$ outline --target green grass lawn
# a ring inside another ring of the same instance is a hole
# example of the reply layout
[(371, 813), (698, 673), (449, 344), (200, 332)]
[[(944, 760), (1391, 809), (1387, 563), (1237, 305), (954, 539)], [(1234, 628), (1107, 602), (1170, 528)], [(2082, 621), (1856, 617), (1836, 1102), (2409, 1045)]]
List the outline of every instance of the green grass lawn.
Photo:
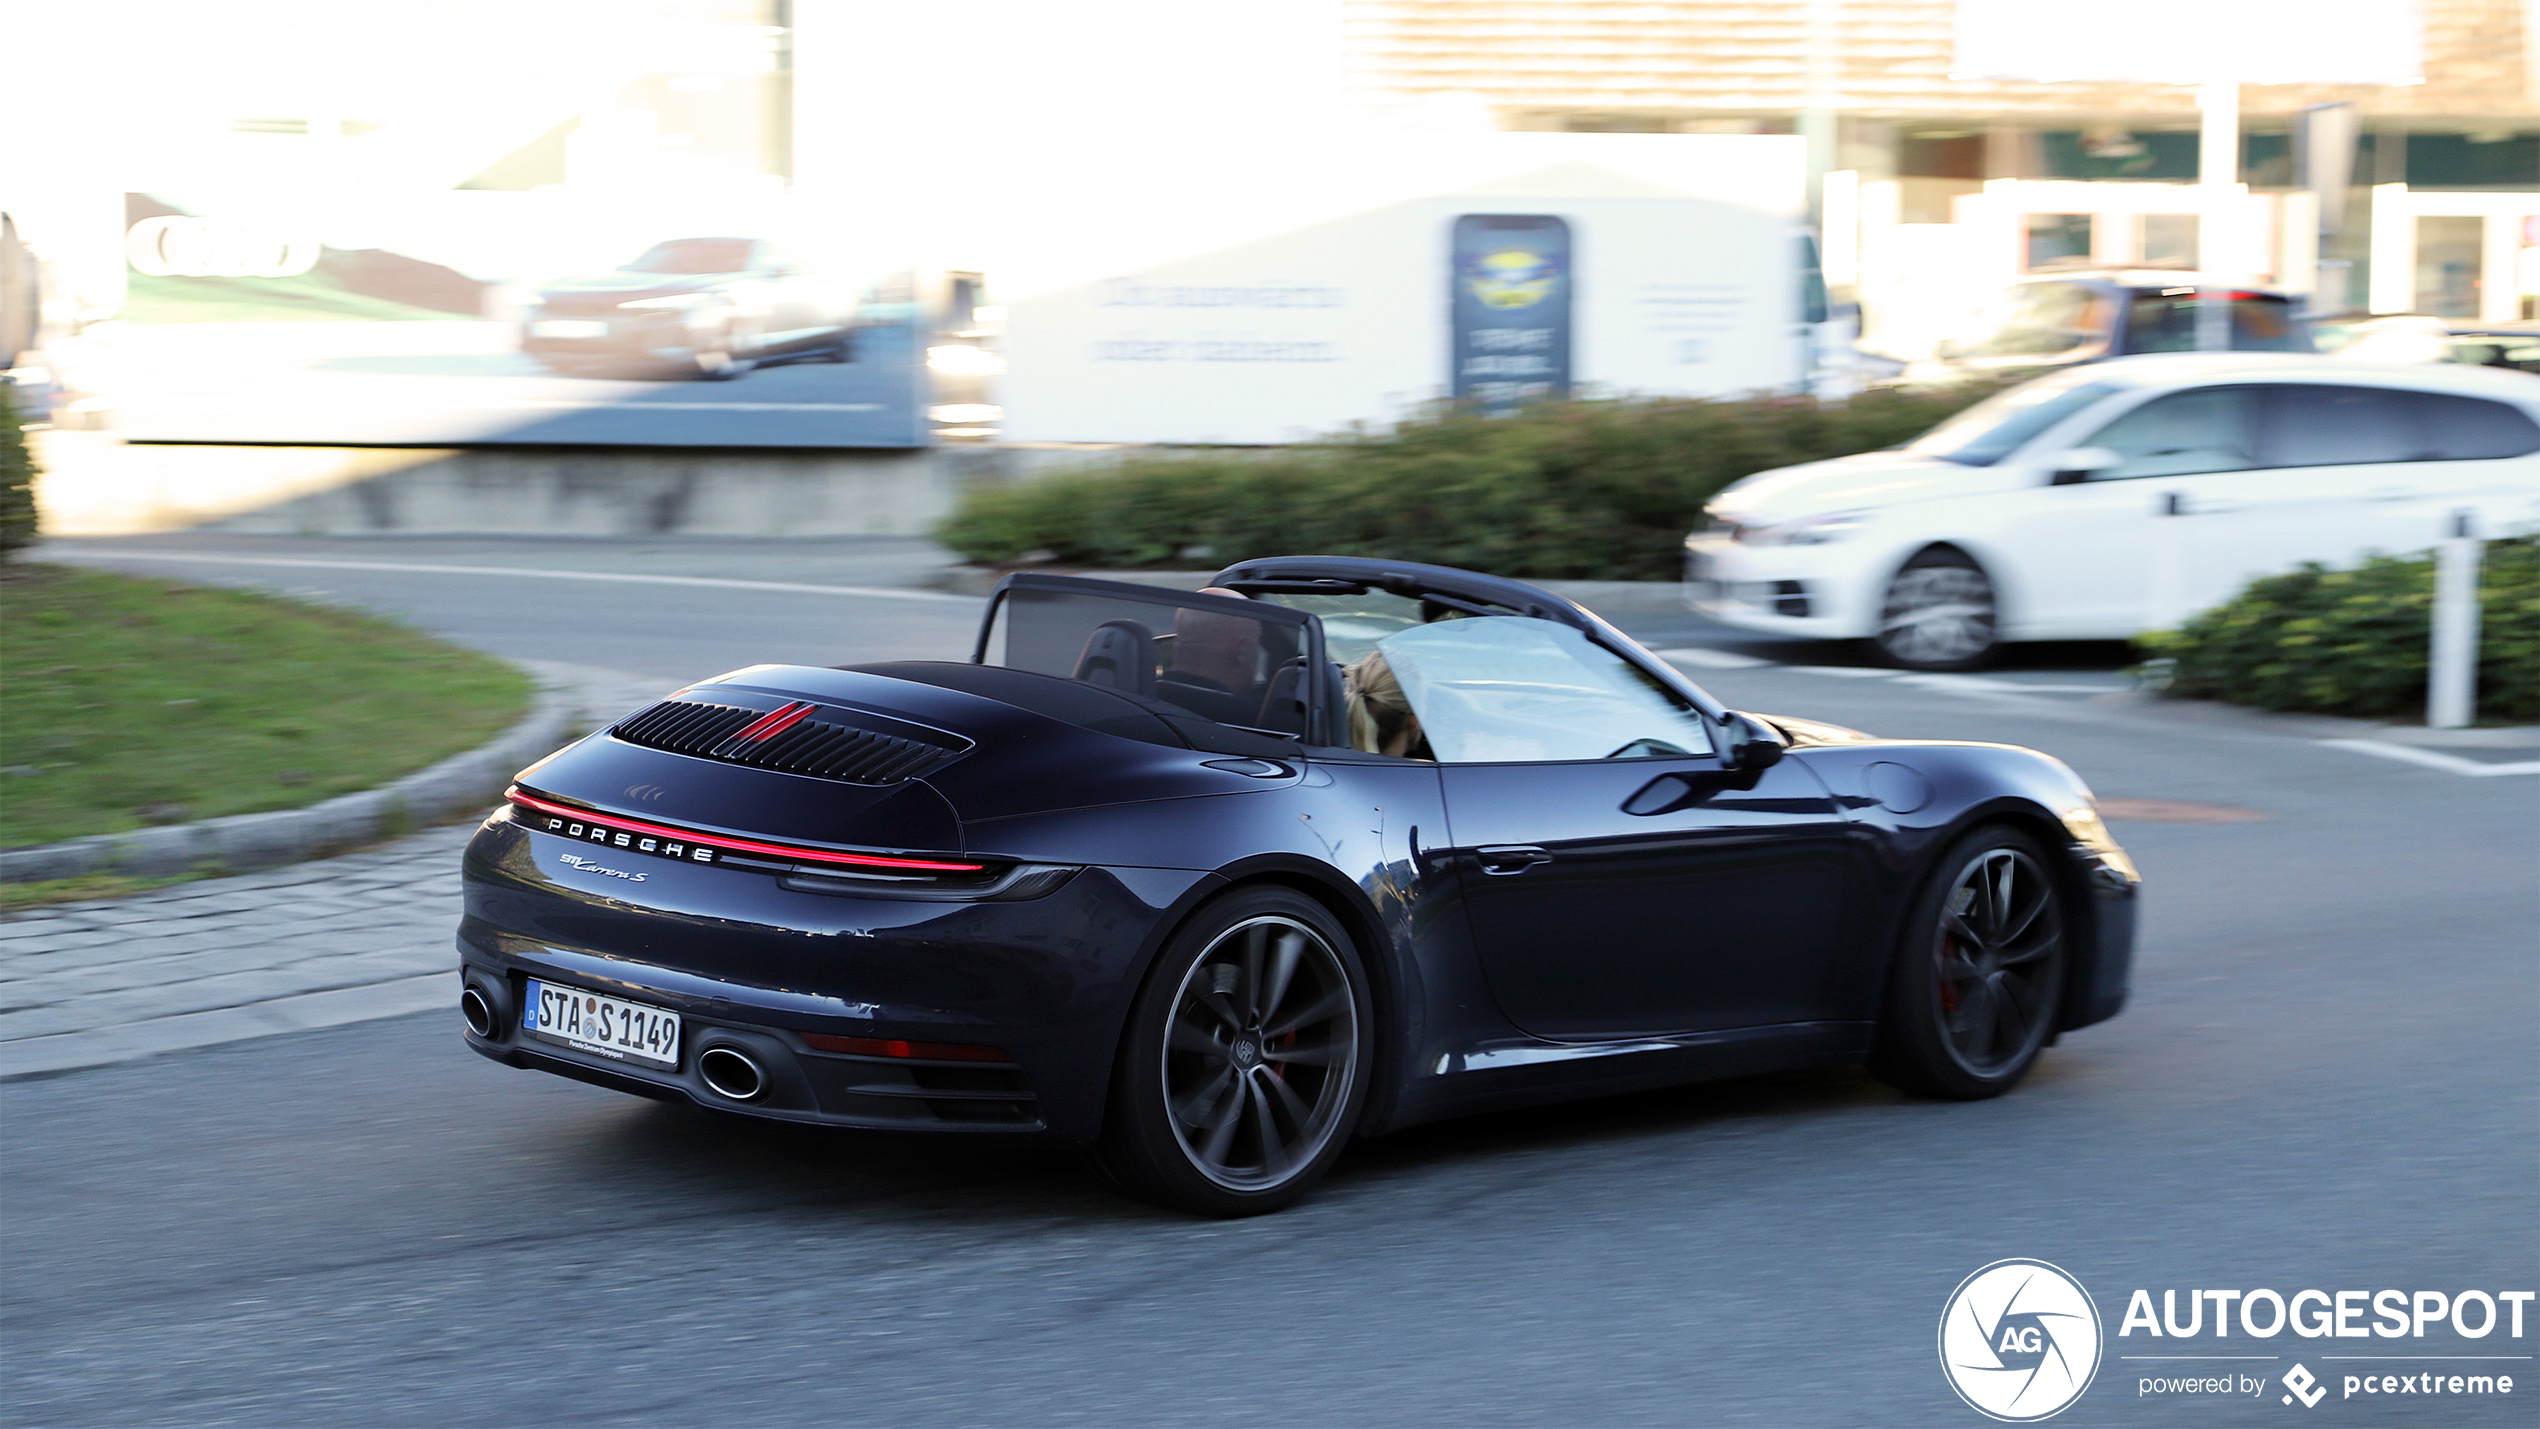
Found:
[(387, 782), (488, 740), (525, 716), (530, 682), (510, 665), (380, 618), (260, 594), (16, 561), (0, 568), (0, 847), (15, 847), (160, 823), (301, 806)]
[(127, 276), (128, 294), (117, 316), (138, 323), (317, 321), (467, 321), (464, 315), (423, 308), (355, 292), (316, 272), (289, 278), (179, 278), (132, 273)]

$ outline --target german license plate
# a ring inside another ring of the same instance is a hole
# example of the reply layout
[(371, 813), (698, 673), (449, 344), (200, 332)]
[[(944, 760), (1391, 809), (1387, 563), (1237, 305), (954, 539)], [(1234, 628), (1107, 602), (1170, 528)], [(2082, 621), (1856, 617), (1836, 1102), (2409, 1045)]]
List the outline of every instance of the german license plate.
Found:
[(609, 331), (606, 321), (585, 320), (549, 319), (535, 321), (530, 324), (530, 335), (535, 337), (572, 339), (605, 337)]
[(663, 1068), (677, 1066), (681, 1021), (676, 1013), (583, 990), (531, 979), (527, 983), (522, 1030), (538, 1038), (602, 1056)]

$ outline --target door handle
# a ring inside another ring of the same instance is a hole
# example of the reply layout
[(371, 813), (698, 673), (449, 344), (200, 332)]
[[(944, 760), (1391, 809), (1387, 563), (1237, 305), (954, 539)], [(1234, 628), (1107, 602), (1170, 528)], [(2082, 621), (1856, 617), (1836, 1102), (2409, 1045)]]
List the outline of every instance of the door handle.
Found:
[(1474, 851), (1486, 874), (1505, 875), (1521, 873), (1534, 866), (1552, 861), (1553, 856), (1540, 846), (1484, 846)]

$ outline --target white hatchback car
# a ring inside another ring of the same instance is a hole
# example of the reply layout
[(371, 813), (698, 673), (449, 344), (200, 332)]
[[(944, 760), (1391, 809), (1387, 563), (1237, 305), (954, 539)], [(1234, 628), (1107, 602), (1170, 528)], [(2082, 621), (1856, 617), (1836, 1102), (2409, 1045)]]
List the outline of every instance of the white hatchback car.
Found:
[(2004, 392), (1955, 416), (1902, 448), (1757, 473), (1726, 488), (1705, 508), (1710, 524), (1687, 539), (1687, 603), (1735, 628), (1789, 637), (1872, 640), (1891, 662), (1920, 669), (1972, 669), (2009, 641), (2127, 638), (2224, 601), (2250, 579), (2310, 561), (2349, 564), (2369, 551), (2421, 551), (2449, 533), (2465, 510), (2483, 536), (2540, 528), (2540, 376), (2455, 365), (2366, 363), (2311, 356), (2220, 353), (2130, 357), (2066, 370)]

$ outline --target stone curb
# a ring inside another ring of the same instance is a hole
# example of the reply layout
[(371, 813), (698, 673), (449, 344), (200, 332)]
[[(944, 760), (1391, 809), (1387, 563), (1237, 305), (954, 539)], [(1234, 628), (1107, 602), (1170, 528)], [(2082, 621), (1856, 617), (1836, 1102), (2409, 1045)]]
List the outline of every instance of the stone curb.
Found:
[(120, 1063), (166, 1053), (448, 1008), (455, 1004), (457, 982), (454, 970), (293, 995), (258, 1002), (0, 1043), (0, 1083)]
[(237, 815), (0, 851), (0, 884), (62, 879), (103, 872), (136, 877), (170, 877), (201, 869), (236, 874), (346, 851), (408, 829), (443, 821), (493, 801), (515, 772), (560, 747), (573, 733), (581, 702), (575, 693), (543, 679), (529, 716), (492, 741), (382, 786), (297, 809)]

